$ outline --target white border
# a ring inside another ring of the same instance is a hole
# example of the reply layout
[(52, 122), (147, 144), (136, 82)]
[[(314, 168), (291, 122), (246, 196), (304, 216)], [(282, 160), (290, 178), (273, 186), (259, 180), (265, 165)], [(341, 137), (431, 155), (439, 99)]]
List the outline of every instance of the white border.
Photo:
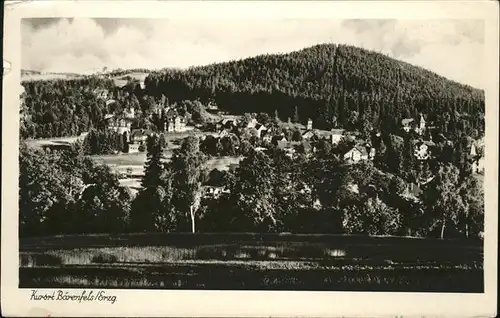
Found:
[[(86, 2), (54, 1), (36, 1), (5, 5), (4, 42), (4, 58), (13, 65), (10, 74), (4, 76), (3, 93), (2, 148), (2, 219), (1, 244), (2, 248), (1, 285), (1, 303), (2, 315), (43, 316), (137, 316), (334, 316), (438, 315), (454, 317), (473, 316), (496, 316), (497, 217), (498, 205), (497, 201), (498, 125), (498, 6), (496, 1), (487, 2), (481, 1), (428, 1), (370, 1), (362, 2), (300, 1), (250, 2), (228, 1), (218, 2), (170, 1), (166, 2), (146, 1), (90, 1)], [(227, 19), (288, 17), (303, 18), (384, 18), (411, 19), (446, 18), (480, 18), (486, 21), (486, 43), (485, 58), (487, 65), (486, 111), (486, 144), (485, 205), (486, 209), (485, 232), (485, 294), (476, 294), (321, 292), (191, 291), (141, 291), (112, 290), (118, 299), (115, 304), (58, 302), (29, 302), (30, 290), (18, 290), (18, 235), (17, 231), (18, 189), (18, 151), (19, 125), (18, 114), (21, 53), (20, 55), (20, 18), (25, 17), (128, 17), (223, 18)]]

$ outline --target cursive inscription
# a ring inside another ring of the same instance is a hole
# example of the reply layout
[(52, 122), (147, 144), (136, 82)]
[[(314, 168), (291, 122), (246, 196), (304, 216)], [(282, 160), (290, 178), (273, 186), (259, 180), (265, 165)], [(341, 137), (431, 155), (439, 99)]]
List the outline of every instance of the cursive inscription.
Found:
[(35, 289), (31, 291), (30, 300), (55, 301), (72, 301), (80, 303), (85, 302), (108, 302), (114, 304), (117, 298), (116, 296), (107, 294), (104, 290), (94, 291), (88, 291), (86, 290), (75, 292), (59, 290), (55, 290), (50, 292), (41, 292)]

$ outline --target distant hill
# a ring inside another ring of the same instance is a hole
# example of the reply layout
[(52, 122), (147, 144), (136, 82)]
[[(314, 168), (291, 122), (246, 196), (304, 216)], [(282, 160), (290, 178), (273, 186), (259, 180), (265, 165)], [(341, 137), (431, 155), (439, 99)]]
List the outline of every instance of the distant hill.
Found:
[(43, 80), (66, 79), (73, 79), (80, 78), (84, 77), (84, 75), (75, 73), (67, 73), (47, 72), (43, 72), (32, 70), (27, 70), (21, 69), (21, 81), (36, 81)]
[(423, 68), (390, 58), (382, 54), (348, 45), (322, 44), (287, 54), (267, 54), (241, 60), (196, 67), (185, 70), (165, 70), (151, 73), (145, 80), (147, 93), (155, 96), (166, 95), (170, 100), (205, 99), (213, 98), (222, 110), (236, 113), (253, 112), (265, 112), (272, 114), (277, 110), (281, 119), (292, 118), (297, 110), (301, 123), (312, 117), (317, 128), (340, 127), (350, 129), (360, 129), (368, 123), (376, 127), (392, 131), (399, 129), (401, 119), (410, 117), (418, 118), (419, 113), (424, 113), (437, 128), (447, 134), (474, 129), (484, 131), (484, 91), (449, 80)]

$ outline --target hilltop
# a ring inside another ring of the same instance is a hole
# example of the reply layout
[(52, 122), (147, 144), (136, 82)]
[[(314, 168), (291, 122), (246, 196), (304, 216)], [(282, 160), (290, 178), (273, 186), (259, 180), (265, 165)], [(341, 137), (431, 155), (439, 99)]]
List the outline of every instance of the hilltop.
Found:
[(39, 81), (54, 80), (58, 80), (62, 79), (67, 80), (76, 79), (84, 77), (84, 75), (75, 73), (57, 72), (42, 72), (34, 70), (29, 70), (21, 69), (21, 82), (32, 81)]
[[(292, 118), (303, 124), (310, 118), (314, 121), (314, 127), (320, 129), (343, 128), (348, 130), (365, 132), (372, 128), (394, 134), (400, 134), (402, 119), (411, 118), (418, 119), (421, 113), (425, 116), (428, 123), (447, 138), (456, 139), (464, 134), (475, 138), (484, 134), (484, 91), (452, 81), (425, 69), (391, 58), (379, 53), (347, 45), (322, 44), (285, 54), (266, 54), (240, 60), (182, 69), (147, 70), (143, 69), (116, 70), (83, 76), (78, 74), (60, 73), (43, 74), (35, 71), (24, 71), (25, 105), (28, 120), (24, 136), (35, 137), (66, 136), (72, 132), (81, 132), (93, 125), (97, 124), (96, 120), (109, 110), (88, 91), (99, 87), (110, 91), (116, 100), (120, 100), (121, 107), (140, 106), (144, 111), (151, 108), (152, 103), (166, 96), (171, 103), (198, 100), (205, 104), (213, 100), (221, 111), (238, 115), (246, 113), (267, 113), (273, 116), (276, 112), (282, 121)], [(64, 110), (80, 99), (85, 105), (76, 112)], [(125, 85), (130, 81), (144, 83), (145, 90), (137, 90), (135, 85)], [(50, 97), (51, 103), (40, 100), (40, 92)], [(42, 81), (32, 79), (45, 77), (53, 79)]]
[(311, 117), (320, 128), (340, 127), (354, 129), (358, 128), (358, 123), (364, 120), (377, 127), (382, 125), (389, 130), (395, 130), (402, 118), (417, 117), (419, 113), (429, 114), (430, 120), (440, 127), (450, 124), (457, 126), (463, 125), (467, 127), (482, 130), (484, 125), (481, 120), (484, 113), (484, 91), (449, 80), (423, 68), (406, 63), (375, 52), (348, 45), (321, 44), (286, 54), (265, 54), (246, 59), (190, 68), (186, 70), (166, 70), (150, 73), (145, 82), (147, 94), (157, 96), (166, 95), (172, 100), (194, 99), (198, 97), (205, 99), (213, 98), (221, 109), (234, 113), (255, 112), (266, 112), (271, 114), (277, 111), (282, 119), (298, 114), (302, 123)]

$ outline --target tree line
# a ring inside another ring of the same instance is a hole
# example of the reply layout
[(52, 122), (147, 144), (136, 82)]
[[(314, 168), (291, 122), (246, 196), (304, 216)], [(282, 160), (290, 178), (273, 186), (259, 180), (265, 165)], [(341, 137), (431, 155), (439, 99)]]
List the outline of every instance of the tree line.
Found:
[[(163, 156), (164, 146), (158, 137), (152, 135), (147, 142), (147, 158), (141, 191), (133, 198), (128, 190), (119, 186), (117, 177), (105, 166), (95, 164), (84, 152), (81, 144), (65, 151), (36, 150), (22, 145), (20, 151), (20, 235), (26, 236), (74, 233), (133, 232), (272, 232), (313, 233), (339, 233), (378, 235), (407, 235), (429, 237), (477, 237), (484, 227), (484, 203), (482, 186), (477, 178), (463, 173), (452, 162), (438, 163), (431, 167), (434, 178), (422, 188), (422, 193), (410, 197), (404, 175), (384, 172), (378, 161), (347, 165), (336, 152), (319, 152), (313, 157), (300, 152), (294, 157), (289, 157), (281, 149), (273, 148), (266, 152), (250, 150), (235, 171), (207, 170), (207, 156), (201, 151), (199, 140), (195, 137), (186, 138), (168, 161)], [(206, 185), (221, 186), (228, 190), (218, 197), (204, 196), (204, 189)]]

